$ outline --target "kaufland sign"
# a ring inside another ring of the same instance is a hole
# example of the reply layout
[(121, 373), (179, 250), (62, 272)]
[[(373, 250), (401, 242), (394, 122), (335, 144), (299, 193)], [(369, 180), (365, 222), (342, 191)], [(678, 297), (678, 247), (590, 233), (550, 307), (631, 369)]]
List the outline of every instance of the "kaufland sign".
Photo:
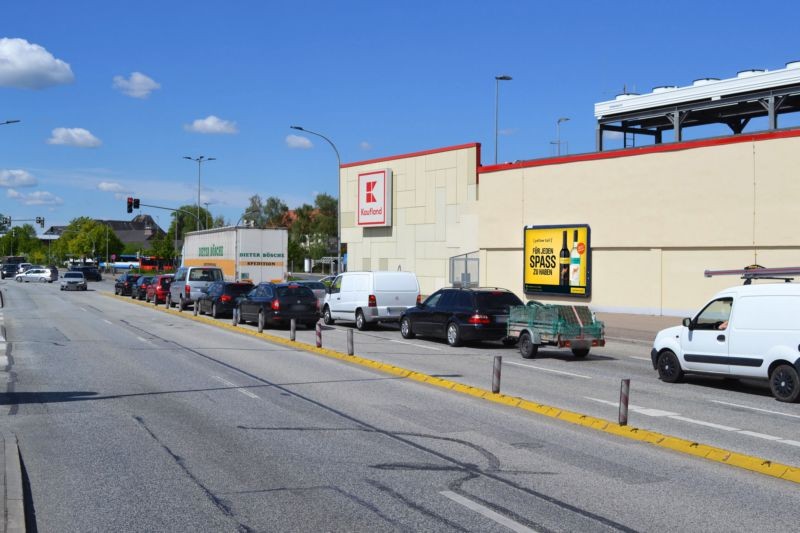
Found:
[(392, 189), (392, 171), (388, 169), (361, 174), (358, 177), (358, 188), (357, 225), (362, 226), (383, 227), (392, 225), (391, 215), (392, 211), (391, 193)]

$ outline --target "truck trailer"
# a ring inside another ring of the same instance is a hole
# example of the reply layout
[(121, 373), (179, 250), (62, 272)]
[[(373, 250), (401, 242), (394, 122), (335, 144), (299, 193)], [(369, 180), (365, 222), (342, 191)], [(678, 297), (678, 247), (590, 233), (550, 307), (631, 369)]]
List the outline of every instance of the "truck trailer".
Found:
[(288, 239), (288, 230), (284, 228), (264, 229), (241, 227), (225, 227), (186, 233), (183, 247), (182, 266), (215, 266), (222, 269), (226, 281), (250, 281), (256, 284), (261, 282), (284, 281), (287, 273)]

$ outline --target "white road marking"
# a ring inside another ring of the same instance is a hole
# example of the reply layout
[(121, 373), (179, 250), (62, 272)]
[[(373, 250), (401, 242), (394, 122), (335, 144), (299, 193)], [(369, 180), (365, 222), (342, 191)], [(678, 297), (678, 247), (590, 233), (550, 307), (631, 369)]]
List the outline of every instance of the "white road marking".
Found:
[(641, 360), (645, 361), (652, 362), (652, 359), (650, 358), (643, 357), (629, 356), (629, 358), (634, 359)]
[(747, 409), (755, 411), (784, 416), (794, 418), (800, 419), (800, 415), (795, 415), (781, 412), (758, 408), (722, 401), (714, 400), (710, 400), (714, 403)]
[[(241, 388), (237, 388), (236, 390), (247, 396), (251, 398), (258, 399), (259, 397), (251, 392), (245, 389)], [(211, 376), (215, 379), (231, 387), (237, 387), (234, 383), (228, 381), (218, 376)]]
[[(670, 417), (675, 415), (679, 415), (679, 413), (656, 409), (646, 408), (640, 406), (629, 404), (629, 411), (631, 411), (648, 416), (657, 417)], [(608, 401), (590, 397), (584, 397), (585, 398), (597, 402), (617, 407), (619, 406), (619, 402)]]
[(746, 435), (767, 440), (776, 441), (781, 441), (783, 438), (760, 433), (744, 430), (739, 433)]
[(509, 529), (519, 533), (537, 533), (536, 531), (523, 525), (488, 508), (462, 496), (450, 491), (441, 491), (440, 494), (461, 505), (484, 516)]
[(393, 342), (406, 345), (418, 347), (432, 350), (441, 351), (441, 348), (440, 348), (424, 345), (413, 343), (406, 342), (392, 339), (390, 339), (390, 342)]
[(103, 319), (104, 322), (110, 325), (112, 325), (112, 322), (105, 319)]
[(79, 307), (80, 310), (84, 312), (88, 312), (87, 311), (85, 308)]
[(708, 422), (703, 421), (685, 417), (681, 416), (669, 416), (669, 418), (686, 422), (699, 425), (710, 427), (726, 431), (742, 431), (741, 429)]
[(137, 335), (137, 339), (143, 342), (147, 342), (147, 340), (142, 337), (138, 336)]
[(567, 375), (580, 378), (587, 379), (592, 379), (592, 377), (573, 373), (551, 369), (536, 366), (513, 362), (506, 362), (505, 364), (530, 368), (553, 373)]
[(800, 447), (800, 442), (792, 440), (787, 440), (785, 439), (780, 441), (781, 443), (790, 445)]

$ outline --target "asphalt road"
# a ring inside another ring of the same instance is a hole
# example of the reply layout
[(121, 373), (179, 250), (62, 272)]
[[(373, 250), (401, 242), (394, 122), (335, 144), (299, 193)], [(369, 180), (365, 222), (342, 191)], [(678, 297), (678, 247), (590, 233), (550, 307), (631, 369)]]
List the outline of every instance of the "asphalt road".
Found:
[[(0, 418), (5, 429), (17, 435), (28, 478), (37, 531), (665, 531), (781, 531), (797, 529), (798, 485), (608, 435), (260, 340), (90, 291), (64, 294), (55, 285), (0, 283), (6, 297), (2, 317), (8, 343), (7, 383), (0, 382)], [(504, 355), (503, 392), (614, 420), (617, 408), (602, 402), (616, 401), (620, 376), (633, 378), (632, 404), (677, 414), (631, 412), (632, 421), (663, 432), (656, 424), (698, 435), (700, 440), (723, 439), (795, 465), (799, 448), (780, 441), (798, 438), (797, 406), (778, 405), (756, 387), (696, 382), (671, 387), (655, 380), (642, 345), (613, 345), (581, 362), (555, 351), (528, 362), (520, 359), (516, 351), (492, 344), (457, 349), (426, 340), (403, 341), (397, 332), (387, 328), (355, 334), (358, 354), (488, 388), (492, 356)], [(324, 343), (343, 350), (346, 326), (324, 331)], [(682, 421), (682, 417), (721, 425), (738, 421), (734, 432)], [(775, 411), (778, 415), (732, 407), (727, 402)], [(752, 437), (743, 431), (773, 435), (780, 440)], [(311, 341), (311, 332), (299, 331), (299, 340)]]

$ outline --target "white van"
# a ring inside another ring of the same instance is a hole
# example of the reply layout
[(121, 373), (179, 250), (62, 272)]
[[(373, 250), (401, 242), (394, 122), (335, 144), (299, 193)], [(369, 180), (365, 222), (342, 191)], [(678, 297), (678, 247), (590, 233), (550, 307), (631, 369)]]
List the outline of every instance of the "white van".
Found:
[(773, 395), (778, 401), (795, 402), (800, 395), (800, 284), (784, 283), (736, 286), (718, 293), (692, 318), (684, 318), (683, 325), (664, 329), (657, 334), (651, 354), (652, 364), (664, 382), (675, 382), (681, 379), (684, 373), (710, 374), (719, 376), (768, 380)]
[(365, 330), (370, 324), (378, 322), (399, 321), (401, 314), (407, 309), (416, 305), (420, 300), (420, 291), (418, 281), (414, 273), (401, 271), (376, 271), (374, 272), (345, 272), (336, 277), (326, 293), (323, 305), (323, 320), (325, 324), (333, 324), (335, 320), (353, 321), (359, 330)]

